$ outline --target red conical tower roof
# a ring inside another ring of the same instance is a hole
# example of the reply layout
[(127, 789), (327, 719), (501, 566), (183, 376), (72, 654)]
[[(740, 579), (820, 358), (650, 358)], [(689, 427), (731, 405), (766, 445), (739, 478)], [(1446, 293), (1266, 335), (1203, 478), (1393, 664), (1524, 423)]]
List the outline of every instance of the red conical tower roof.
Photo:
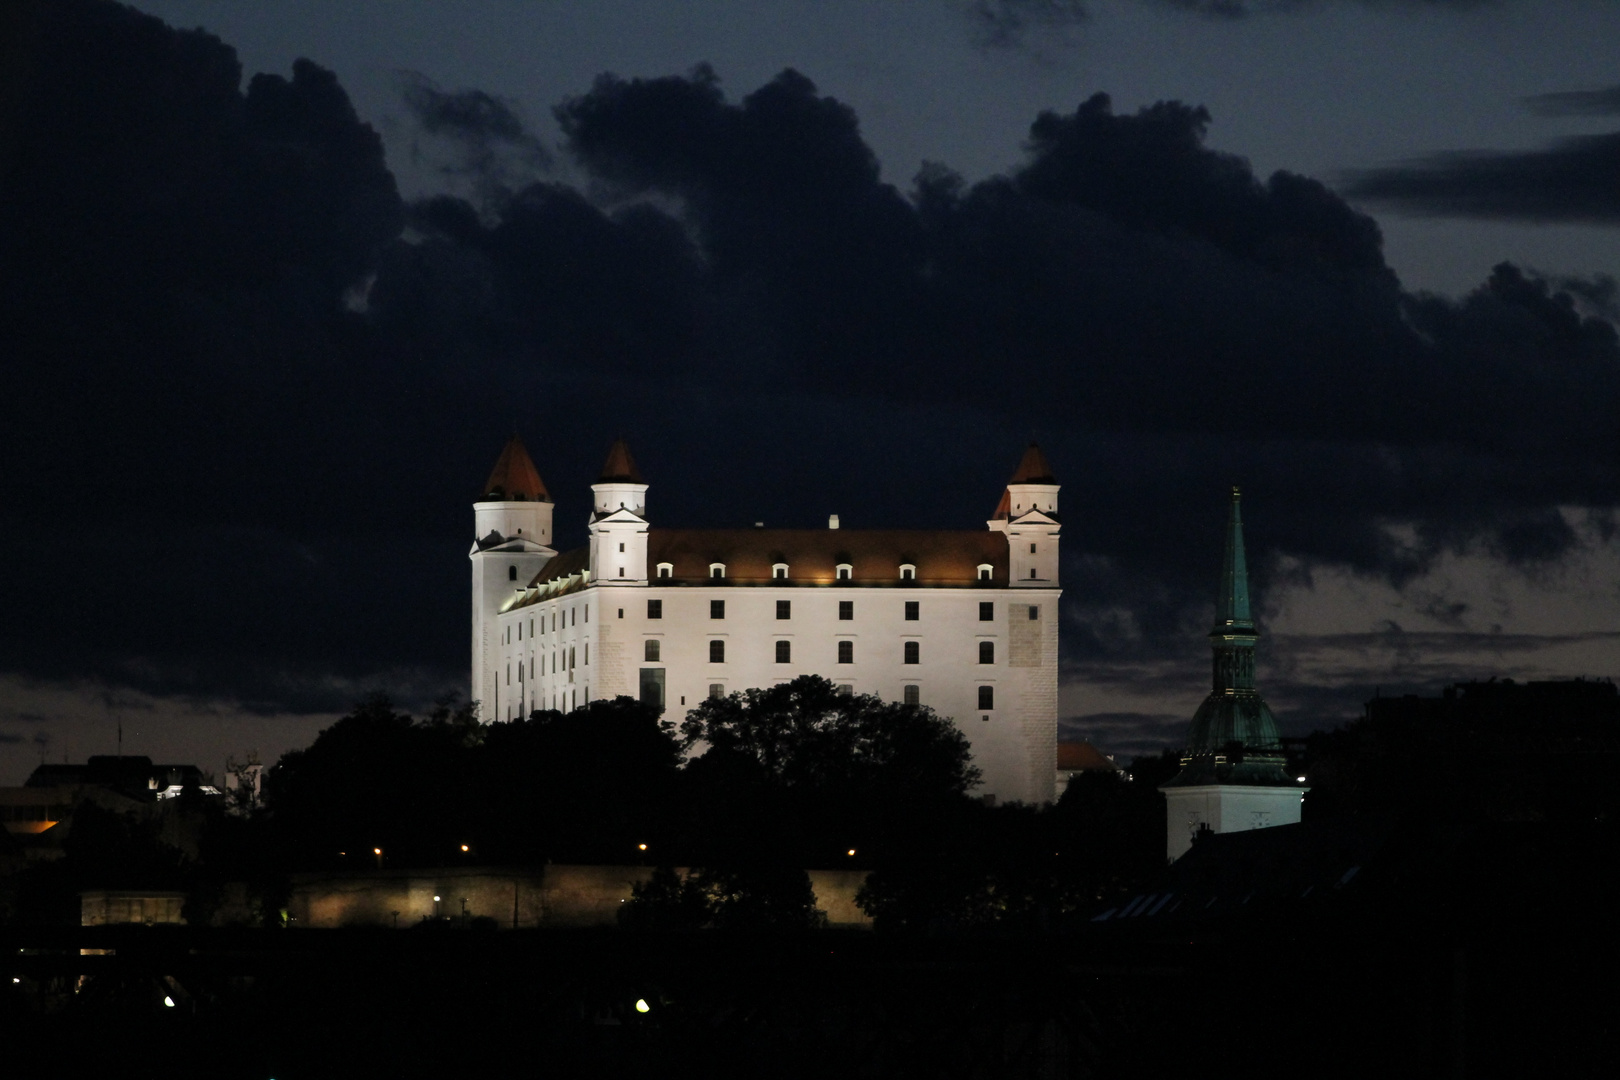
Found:
[(645, 484), (646, 482), (640, 473), (624, 439), (619, 437), (612, 445), (598, 480), (599, 483), (622, 482)]
[(551, 501), (549, 494), (534, 464), (520, 438), (514, 434), (503, 449), (485, 485), (478, 501)]
[[(1057, 482), (1045, 457), (1038, 444), (1031, 442), (1025, 451), (1016, 470), (1009, 481), (1009, 485), (1028, 483), (1053, 484)], [(1005, 489), (991, 519), (1005, 519), (1010, 517), (1011, 507), (1010, 490)]]

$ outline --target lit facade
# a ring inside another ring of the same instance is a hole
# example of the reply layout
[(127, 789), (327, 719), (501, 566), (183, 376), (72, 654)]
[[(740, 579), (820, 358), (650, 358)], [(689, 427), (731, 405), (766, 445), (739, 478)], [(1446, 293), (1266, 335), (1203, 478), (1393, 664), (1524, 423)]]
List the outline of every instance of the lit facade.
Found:
[(559, 554), (550, 546), (552, 503), (521, 443), (511, 441), (475, 508), (477, 535), (473, 549), (472, 689), (486, 719), (510, 719), (541, 709), (571, 710), (597, 699), (628, 695), (661, 706), (673, 720), (705, 698), (818, 673), (852, 692), (928, 706), (953, 720), (967, 737), (985, 782), (977, 792), (1004, 801), (1043, 802), (1053, 799), (1056, 759), (1059, 568), (1058, 486), (1037, 447), (1027, 451), (986, 530), (845, 530), (832, 518), (827, 529), (664, 529), (650, 523), (645, 482), (622, 441), (615, 444), (596, 484), (587, 546)]

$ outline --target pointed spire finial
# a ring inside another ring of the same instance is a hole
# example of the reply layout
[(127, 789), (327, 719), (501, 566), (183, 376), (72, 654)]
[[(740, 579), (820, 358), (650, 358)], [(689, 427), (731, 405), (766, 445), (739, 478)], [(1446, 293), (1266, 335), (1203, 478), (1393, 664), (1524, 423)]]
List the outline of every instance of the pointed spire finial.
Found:
[(549, 494), (533, 462), (520, 438), (514, 433), (504, 447), (477, 501), (550, 501)]
[(621, 437), (614, 440), (597, 483), (624, 482), (639, 484), (646, 484), (630, 452), (626, 440)]
[(1217, 604), (1216, 629), (1253, 629), (1240, 505), (1241, 495), (1239, 487), (1233, 486), (1232, 495), (1221, 581)]

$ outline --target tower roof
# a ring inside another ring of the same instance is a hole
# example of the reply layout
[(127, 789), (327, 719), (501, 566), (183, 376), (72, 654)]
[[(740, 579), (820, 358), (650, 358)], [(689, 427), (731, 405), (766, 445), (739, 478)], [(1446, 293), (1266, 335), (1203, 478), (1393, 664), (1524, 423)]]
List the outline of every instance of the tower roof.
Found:
[(639, 471), (626, 442), (623, 438), (618, 438), (612, 444), (598, 480), (599, 483), (624, 482), (639, 484), (646, 483)]
[(1235, 629), (1253, 629), (1240, 506), (1240, 488), (1233, 486), (1221, 580), (1218, 596), (1215, 628), (1217, 632)]
[[(1032, 441), (1026, 449), (1014, 473), (1008, 482), (1009, 485), (1029, 483), (1050, 484), (1058, 483), (1039, 445)], [(1010, 518), (1012, 505), (1010, 490), (1004, 488), (1002, 495), (992, 516), (994, 520)]]
[(1038, 444), (1032, 441), (1025, 451), (1015, 472), (1008, 484), (1036, 483), (1045, 484), (1053, 484), (1057, 482), (1047, 461)]
[(519, 437), (514, 434), (503, 449), (477, 501), (551, 501), (549, 494), (532, 460)]

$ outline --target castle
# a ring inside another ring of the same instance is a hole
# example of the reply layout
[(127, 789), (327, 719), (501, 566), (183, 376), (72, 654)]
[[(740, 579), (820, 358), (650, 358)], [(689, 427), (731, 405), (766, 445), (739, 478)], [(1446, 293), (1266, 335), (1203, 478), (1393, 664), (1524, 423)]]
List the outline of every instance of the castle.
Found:
[(997, 801), (1048, 802), (1055, 798), (1059, 612), (1059, 486), (1038, 446), (1028, 447), (985, 530), (842, 530), (835, 515), (824, 529), (677, 529), (652, 526), (646, 484), (624, 440), (614, 442), (593, 491), (588, 544), (559, 554), (554, 548), (552, 499), (522, 442), (511, 438), (475, 503), (475, 538), (472, 548), (472, 694), (486, 719), (513, 719), (543, 708), (570, 711), (591, 701), (629, 694), (678, 718), (702, 699), (818, 673), (849, 692), (925, 706), (953, 719), (967, 738), (984, 783), (978, 792)]

